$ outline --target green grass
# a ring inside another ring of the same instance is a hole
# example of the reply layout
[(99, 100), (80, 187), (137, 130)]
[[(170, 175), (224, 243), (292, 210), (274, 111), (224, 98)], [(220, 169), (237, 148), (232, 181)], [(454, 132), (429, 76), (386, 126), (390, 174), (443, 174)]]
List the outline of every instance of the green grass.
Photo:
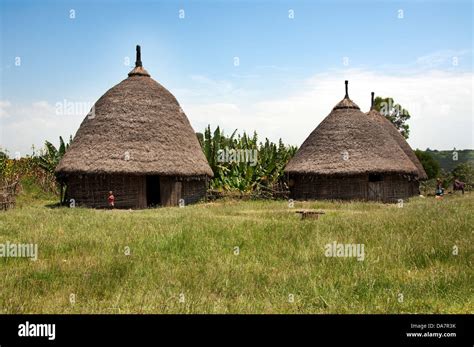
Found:
[[(443, 200), (415, 198), (401, 207), (375, 203), (297, 202), (292, 210), (285, 201), (227, 201), (176, 208), (162, 208), (136, 211), (53, 208), (47, 207), (52, 201), (30, 198), (25, 194), (19, 197), (17, 208), (0, 214), (0, 242), (38, 243), (39, 258), (36, 262), (21, 258), (0, 258), (0, 312), (7, 313), (403, 313), (473, 313), (474, 194), (448, 196)], [(365, 261), (358, 261), (354, 258), (332, 258), (324, 256), (324, 246), (334, 241), (341, 243), (363, 243), (365, 247)], [(322, 209), (327, 213), (318, 220), (301, 220), (294, 210), (302, 207)], [(459, 255), (451, 254), (455, 245), (459, 248)], [(70, 294), (75, 294), (75, 304), (70, 303)], [(125, 247), (130, 247), (130, 255), (125, 255)], [(236, 246), (240, 249), (239, 255), (233, 254)], [(294, 302), (289, 302), (290, 293), (294, 296)]]

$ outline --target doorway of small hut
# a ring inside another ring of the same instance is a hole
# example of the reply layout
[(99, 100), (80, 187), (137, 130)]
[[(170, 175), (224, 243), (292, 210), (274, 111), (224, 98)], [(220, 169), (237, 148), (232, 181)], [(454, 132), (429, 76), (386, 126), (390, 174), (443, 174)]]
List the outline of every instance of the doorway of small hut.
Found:
[(380, 174), (369, 174), (368, 181), (368, 199), (374, 201), (382, 201), (383, 199), (383, 176)]
[(157, 206), (161, 204), (160, 187), (160, 176), (154, 175), (152, 176), (146, 176), (146, 193), (147, 205), (148, 207), (152, 207)]

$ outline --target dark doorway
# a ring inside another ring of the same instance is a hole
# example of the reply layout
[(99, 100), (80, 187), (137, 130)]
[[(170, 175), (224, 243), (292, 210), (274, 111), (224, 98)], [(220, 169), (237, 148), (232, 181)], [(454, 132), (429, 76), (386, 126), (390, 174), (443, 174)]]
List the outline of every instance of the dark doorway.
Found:
[(160, 205), (161, 201), (160, 192), (160, 177), (158, 176), (146, 176), (146, 188), (147, 206), (155, 206)]
[(383, 181), (383, 176), (380, 174), (369, 174), (369, 177), (368, 178), (369, 182), (376, 182)]

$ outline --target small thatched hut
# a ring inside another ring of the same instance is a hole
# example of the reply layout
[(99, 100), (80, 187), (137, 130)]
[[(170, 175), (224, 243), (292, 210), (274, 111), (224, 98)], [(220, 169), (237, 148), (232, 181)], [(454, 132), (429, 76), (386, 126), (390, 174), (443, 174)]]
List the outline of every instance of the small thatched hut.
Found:
[(82, 122), (69, 148), (56, 169), (57, 178), (66, 185), (65, 200), (74, 199), (76, 204), (92, 207), (106, 207), (108, 203), (108, 194), (111, 190), (115, 198), (115, 208), (143, 208), (154, 205), (175, 206), (182, 202), (186, 204), (196, 202), (205, 196), (209, 179), (213, 174), (201, 149), (198, 139), (187, 118), (174, 96), (164, 87), (152, 79), (142, 65), (140, 47), (137, 45), (137, 57), (135, 68), (129, 73), (127, 78), (106, 92), (96, 103), (91, 111)]
[(426, 176), (421, 165), (415, 165), (416, 156), (408, 153), (412, 152), (405, 140), (397, 137), (392, 130), (399, 133), (388, 120), (388, 125), (376, 117), (384, 117), (373, 112), (369, 114), (361, 112), (359, 107), (348, 97), (348, 84), (346, 80), (346, 94), (343, 100), (336, 105), (331, 112), (308, 137), (294, 156), (287, 165), (285, 169), (289, 179), (291, 194), (294, 199), (355, 199), (391, 202), (410, 197), (419, 193), (419, 184), (417, 180)]

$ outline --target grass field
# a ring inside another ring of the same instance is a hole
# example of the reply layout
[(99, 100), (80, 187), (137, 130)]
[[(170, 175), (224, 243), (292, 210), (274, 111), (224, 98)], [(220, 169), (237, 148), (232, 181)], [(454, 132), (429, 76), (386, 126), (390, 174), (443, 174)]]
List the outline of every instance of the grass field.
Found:
[[(165, 208), (136, 211), (53, 208), (47, 205), (55, 203), (40, 194), (34, 197), (24, 194), (19, 197), (17, 208), (0, 214), (0, 243), (38, 243), (38, 261), (21, 258), (0, 258), (0, 310), (4, 313), (403, 313), (473, 313), (474, 194), (447, 196), (442, 202), (431, 198), (415, 198), (401, 207), (374, 203), (296, 202), (294, 208), (289, 208), (287, 201), (225, 201), (178, 208)], [(325, 257), (325, 245), (332, 242), (364, 244), (365, 257), (363, 261), (352, 258)], [(318, 220), (302, 220), (293, 211), (301, 207), (323, 209), (327, 213)], [(454, 245), (460, 251), (453, 255)]]

